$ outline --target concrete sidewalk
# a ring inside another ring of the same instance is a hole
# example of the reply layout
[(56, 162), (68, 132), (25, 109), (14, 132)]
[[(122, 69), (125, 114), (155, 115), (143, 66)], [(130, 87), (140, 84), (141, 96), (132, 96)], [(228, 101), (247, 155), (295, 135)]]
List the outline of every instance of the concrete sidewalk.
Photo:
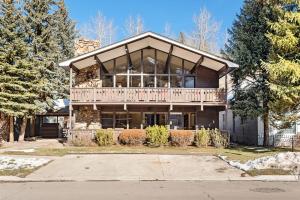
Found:
[(162, 181), (214, 181), (243, 180), (252, 181), (256, 180), (265, 181), (296, 181), (296, 176), (275, 176), (241, 177), (242, 171), (232, 167), (222, 160), (214, 156), (188, 155), (165, 155), (143, 154), (88, 154), (74, 155), (76, 154), (59, 157), (47, 157), (53, 160), (52, 162), (29, 175), (25, 178), (13, 177), (0, 177), (0, 182), (25, 182), (36, 181), (40, 182), (63, 181), (127, 181), (131, 180), (140, 181), (153, 181), (157, 180)]
[(27, 176), (28, 179), (37, 180), (45, 179), (46, 180), (229, 180), (240, 176), (243, 172), (230, 166), (225, 162), (214, 156), (182, 155), (159, 155), (137, 154), (97, 154), (95, 155), (69, 155), (56, 159), (46, 166)]

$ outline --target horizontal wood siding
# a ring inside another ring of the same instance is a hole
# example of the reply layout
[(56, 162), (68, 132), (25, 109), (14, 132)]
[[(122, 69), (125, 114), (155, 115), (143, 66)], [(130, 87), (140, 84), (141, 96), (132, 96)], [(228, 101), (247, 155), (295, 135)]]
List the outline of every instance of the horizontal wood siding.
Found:
[(219, 86), (219, 77), (217, 71), (212, 70), (201, 66), (196, 69), (196, 77), (197, 75), (196, 82), (196, 87), (199, 88), (218, 88)]

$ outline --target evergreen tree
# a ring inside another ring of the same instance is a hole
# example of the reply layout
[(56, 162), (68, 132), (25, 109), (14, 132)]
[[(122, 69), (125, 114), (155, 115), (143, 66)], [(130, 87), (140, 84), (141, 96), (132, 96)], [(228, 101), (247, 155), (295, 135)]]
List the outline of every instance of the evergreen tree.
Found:
[(259, 116), (263, 116), (264, 126), (264, 145), (268, 145), (269, 123), (269, 108), (270, 94), (268, 82), (269, 75), (262, 64), (262, 60), (266, 60), (268, 56), (270, 43), (268, 39), (265, 35), (268, 30), (267, 21), (266, 19), (271, 17), (272, 13), (268, 1), (262, 0), (246, 0), (242, 9), (229, 32), (229, 39), (226, 45), (224, 54), (238, 64), (240, 67), (233, 72), (233, 79), (235, 96), (232, 102), (232, 108), (234, 113), (244, 118), (254, 118)]
[(271, 116), (271, 121), (273, 125), (279, 128), (287, 128), (296, 122), (296, 120), (300, 119), (300, 0), (278, 0), (273, 2), (273, 12), (275, 16), (274, 18), (268, 20), (269, 31), (266, 35), (271, 45), (270, 50), (270, 54), (268, 60), (264, 65), (269, 73), (269, 79), (272, 101), (270, 102)]
[(6, 0), (1, 2), (0, 11), (0, 85), (0, 112), (5, 116), (10, 118), (10, 141), (13, 141), (13, 117), (22, 117), (30, 115), (38, 110), (34, 103), (36, 97), (37, 85), (36, 77), (37, 73), (34, 66), (30, 62), (28, 58), (29, 54), (27, 45), (25, 41), (26, 37), (26, 33), (24, 27), (24, 19), (20, 10), (16, 8), (16, 4), (14, 0)]
[(65, 4), (64, 0), (60, 0), (56, 1), (57, 9), (55, 13), (54, 13), (56, 21), (57, 27), (56, 25), (56, 30), (58, 41), (58, 43), (60, 47), (60, 51), (61, 53), (59, 59), (60, 61), (68, 59), (74, 57), (75, 51), (75, 44), (74, 42), (77, 36), (75, 28), (75, 24), (70, 18), (67, 10)]
[(39, 69), (40, 75), (41, 86), (37, 103), (40, 109), (41, 109), (45, 112), (53, 107), (55, 100), (64, 96), (65, 89), (64, 74), (60, 74), (61, 70), (57, 67), (57, 63), (59, 62), (63, 55), (62, 48), (60, 45), (62, 35), (57, 33), (58, 27), (57, 15), (54, 9), (56, 5), (53, 0), (25, 0), (25, 4), (24, 6), (25, 10), (26, 22), (28, 25), (27, 33), (28, 31), (28, 43), (32, 57), (32, 61), (36, 66)]

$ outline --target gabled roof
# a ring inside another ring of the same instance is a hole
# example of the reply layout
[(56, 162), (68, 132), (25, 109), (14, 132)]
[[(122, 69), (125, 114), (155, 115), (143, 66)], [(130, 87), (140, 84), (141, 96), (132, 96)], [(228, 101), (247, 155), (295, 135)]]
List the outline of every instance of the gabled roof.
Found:
[(124, 40), (92, 51), (59, 63), (59, 66), (64, 67), (69, 67), (71, 66), (80, 69), (90, 66), (97, 63), (99, 61), (103, 63), (114, 58), (126, 55), (127, 52), (130, 53), (144, 48), (151, 47), (170, 54), (184, 59), (194, 63), (201, 63), (201, 65), (216, 71), (220, 71), (222, 69), (227, 68), (226, 71), (231, 70), (238, 67), (238, 65), (230, 61), (207, 52), (196, 49), (189, 46), (163, 36), (157, 34), (152, 32), (146, 32), (141, 34)]

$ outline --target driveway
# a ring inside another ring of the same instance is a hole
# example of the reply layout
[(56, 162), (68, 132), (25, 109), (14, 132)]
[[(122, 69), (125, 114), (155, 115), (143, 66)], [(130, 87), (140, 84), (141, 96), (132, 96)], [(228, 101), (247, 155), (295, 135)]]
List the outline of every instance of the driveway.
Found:
[(239, 178), (242, 172), (241, 171), (230, 166), (225, 162), (214, 156), (186, 155), (162, 155), (140, 154), (94, 154), (90, 155), (68, 155), (55, 159), (54, 161), (31, 174), (27, 178), (35, 180), (80, 180), (84, 181), (89, 180), (227, 180)]

